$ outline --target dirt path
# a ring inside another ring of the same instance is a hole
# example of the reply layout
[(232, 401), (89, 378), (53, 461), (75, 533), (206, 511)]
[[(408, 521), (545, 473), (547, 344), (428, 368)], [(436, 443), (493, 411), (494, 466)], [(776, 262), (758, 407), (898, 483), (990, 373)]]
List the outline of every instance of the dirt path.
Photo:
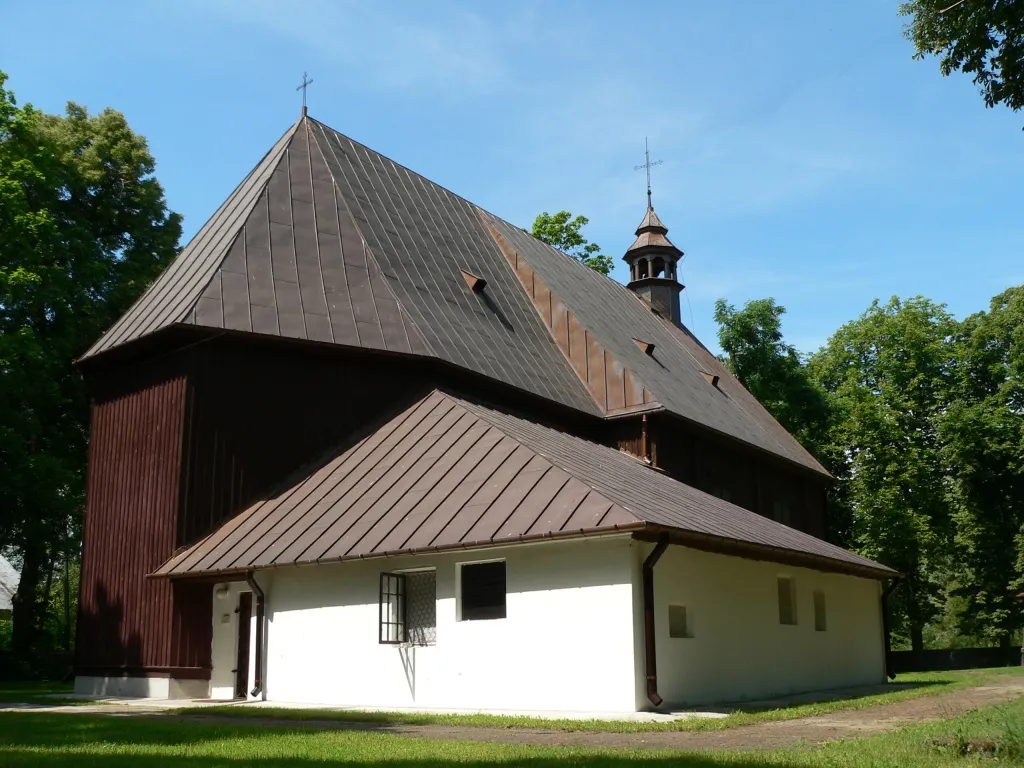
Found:
[[(714, 731), (666, 731), (631, 733), (573, 732), (546, 729), (496, 728), (438, 725), (411, 725), (330, 720), (292, 720), (250, 717), (241, 718), (196, 714), (161, 715), (151, 711), (126, 711), (132, 708), (112, 706), (60, 708), (64, 712), (84, 714), (114, 714), (222, 724), (308, 728), (377, 732), (416, 738), (556, 746), (698, 750), (728, 749), (733, 750), (779, 749), (871, 735), (919, 724), (952, 718), (978, 708), (1005, 703), (1024, 696), (1024, 680), (973, 687), (887, 704), (789, 720), (774, 721)], [(21, 711), (40, 711), (34, 706)]]

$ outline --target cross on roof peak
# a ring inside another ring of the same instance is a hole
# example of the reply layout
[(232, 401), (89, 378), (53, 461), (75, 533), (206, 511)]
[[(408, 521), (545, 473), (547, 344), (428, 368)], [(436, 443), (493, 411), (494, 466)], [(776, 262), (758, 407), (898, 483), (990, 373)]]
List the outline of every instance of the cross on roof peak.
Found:
[(307, 77), (309, 76), (304, 70), (302, 83), (296, 88), (296, 91), (302, 90), (302, 115), (306, 117), (307, 110), (306, 99), (308, 86), (313, 83), (313, 79)]
[(663, 160), (650, 161), (650, 157), (647, 137), (645, 137), (645, 163), (634, 167), (634, 170), (646, 169), (648, 209), (653, 209), (652, 200), (651, 179), (650, 168), (654, 166), (662, 164)]

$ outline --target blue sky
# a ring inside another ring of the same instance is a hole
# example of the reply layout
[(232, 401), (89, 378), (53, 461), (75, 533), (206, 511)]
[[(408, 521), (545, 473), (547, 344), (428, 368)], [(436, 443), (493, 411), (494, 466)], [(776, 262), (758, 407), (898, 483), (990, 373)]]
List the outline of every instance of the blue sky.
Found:
[(618, 261), (642, 216), (646, 197), (641, 164), (645, 135), (653, 148), (655, 206), (685, 256), (683, 318), (709, 346), (714, 343), (713, 302), (773, 296), (788, 309), (784, 332), (803, 351), (815, 350), (841, 324), (857, 316), (877, 297), (924, 295), (946, 304), (958, 317), (985, 308), (992, 294), (1024, 281), (1023, 113), (987, 109), (967, 76), (940, 77), (935, 60), (913, 61), (893, 0), (649, 1), (643, 4), (581, 0), (495, 2), (294, 0), (178, 0), (167, 2), (6, 3), (0, 61), (19, 100), (55, 112), (70, 98), (94, 110), (114, 106), (149, 140), (170, 205), (184, 215), (187, 239), (300, 113), (296, 87), (305, 69), (315, 81), (309, 90), (309, 114), (509, 220), (526, 227), (539, 211), (567, 209), (592, 219), (585, 233)]

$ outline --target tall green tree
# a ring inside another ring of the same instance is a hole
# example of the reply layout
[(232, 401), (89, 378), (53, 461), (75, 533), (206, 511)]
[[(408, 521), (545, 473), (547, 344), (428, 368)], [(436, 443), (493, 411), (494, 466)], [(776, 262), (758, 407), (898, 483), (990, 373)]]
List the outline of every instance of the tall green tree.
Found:
[(937, 422), (950, 400), (954, 362), (952, 354), (956, 323), (943, 307), (920, 297), (904, 301), (894, 298), (885, 305), (875, 301), (864, 315), (840, 328), (809, 362), (810, 374), (829, 395), (834, 414), (830, 436), (834, 456), (843, 457), (845, 493), (852, 511), (851, 544), (859, 551), (900, 571), (905, 577), (904, 587), (894, 601), (895, 629), (909, 637), (913, 650), (922, 650), (924, 625), (935, 615), (942, 600), (945, 573), (949, 566), (950, 515)]
[(722, 298), (715, 303), (714, 317), (719, 326), (718, 335), (719, 343), (725, 354), (724, 361), (728, 368), (777, 420), (807, 448), (815, 453), (822, 449), (828, 421), (828, 406), (823, 393), (811, 379), (797, 350), (784, 341), (781, 325), (786, 309), (771, 298), (748, 301), (740, 311)]
[(604, 275), (610, 274), (613, 266), (612, 258), (601, 253), (601, 247), (595, 243), (590, 243), (581, 233), (581, 228), (589, 223), (589, 219), (581, 215), (573, 217), (571, 213), (564, 210), (552, 215), (545, 211), (537, 216), (530, 231), (533, 236), (558, 249), (567, 255)]
[(988, 107), (1004, 104), (1014, 111), (1024, 108), (1024, 0), (910, 0), (899, 5), (899, 13), (910, 18), (904, 34), (916, 47), (915, 59), (933, 55), (938, 57), (941, 73), (947, 76), (956, 70), (972, 75)]
[(951, 396), (938, 418), (938, 436), (955, 530), (953, 542), (954, 556), (948, 595), (964, 608), (957, 613), (956, 627), (961, 634), (984, 638), (1008, 647), (1014, 634), (1024, 623), (1021, 601), (1016, 596), (1024, 585), (1024, 382), (1024, 285), (1007, 290), (993, 299), (989, 311), (969, 316), (959, 327), (956, 337)]
[(13, 648), (28, 653), (39, 639), (55, 565), (78, 553), (86, 455), (88, 406), (83, 382), (71, 364), (133, 301), (174, 256), (181, 230), (180, 217), (167, 209), (162, 188), (153, 175), (154, 161), (143, 138), (132, 132), (121, 113), (108, 109), (92, 117), (83, 107), (69, 102), (64, 115), (47, 115), (28, 105), (19, 107), (0, 72), (0, 467), (0, 547), (13, 547), (22, 560), (22, 576), (14, 604)]

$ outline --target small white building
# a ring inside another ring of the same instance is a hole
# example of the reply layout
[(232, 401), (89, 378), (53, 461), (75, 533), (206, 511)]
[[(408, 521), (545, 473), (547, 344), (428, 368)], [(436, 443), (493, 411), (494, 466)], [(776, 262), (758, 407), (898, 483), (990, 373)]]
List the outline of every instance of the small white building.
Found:
[[(483, 711), (548, 710), (618, 712), (743, 700), (811, 690), (880, 683), (886, 678), (880, 581), (894, 574), (883, 566), (673, 480), (628, 455), (436, 391), (353, 448), (337, 456), (271, 500), (257, 504), (159, 569), (163, 577), (220, 579), (214, 590), (211, 681), (200, 695), (357, 707), (413, 707)], [(472, 440), (440, 473), (435, 455)]]

